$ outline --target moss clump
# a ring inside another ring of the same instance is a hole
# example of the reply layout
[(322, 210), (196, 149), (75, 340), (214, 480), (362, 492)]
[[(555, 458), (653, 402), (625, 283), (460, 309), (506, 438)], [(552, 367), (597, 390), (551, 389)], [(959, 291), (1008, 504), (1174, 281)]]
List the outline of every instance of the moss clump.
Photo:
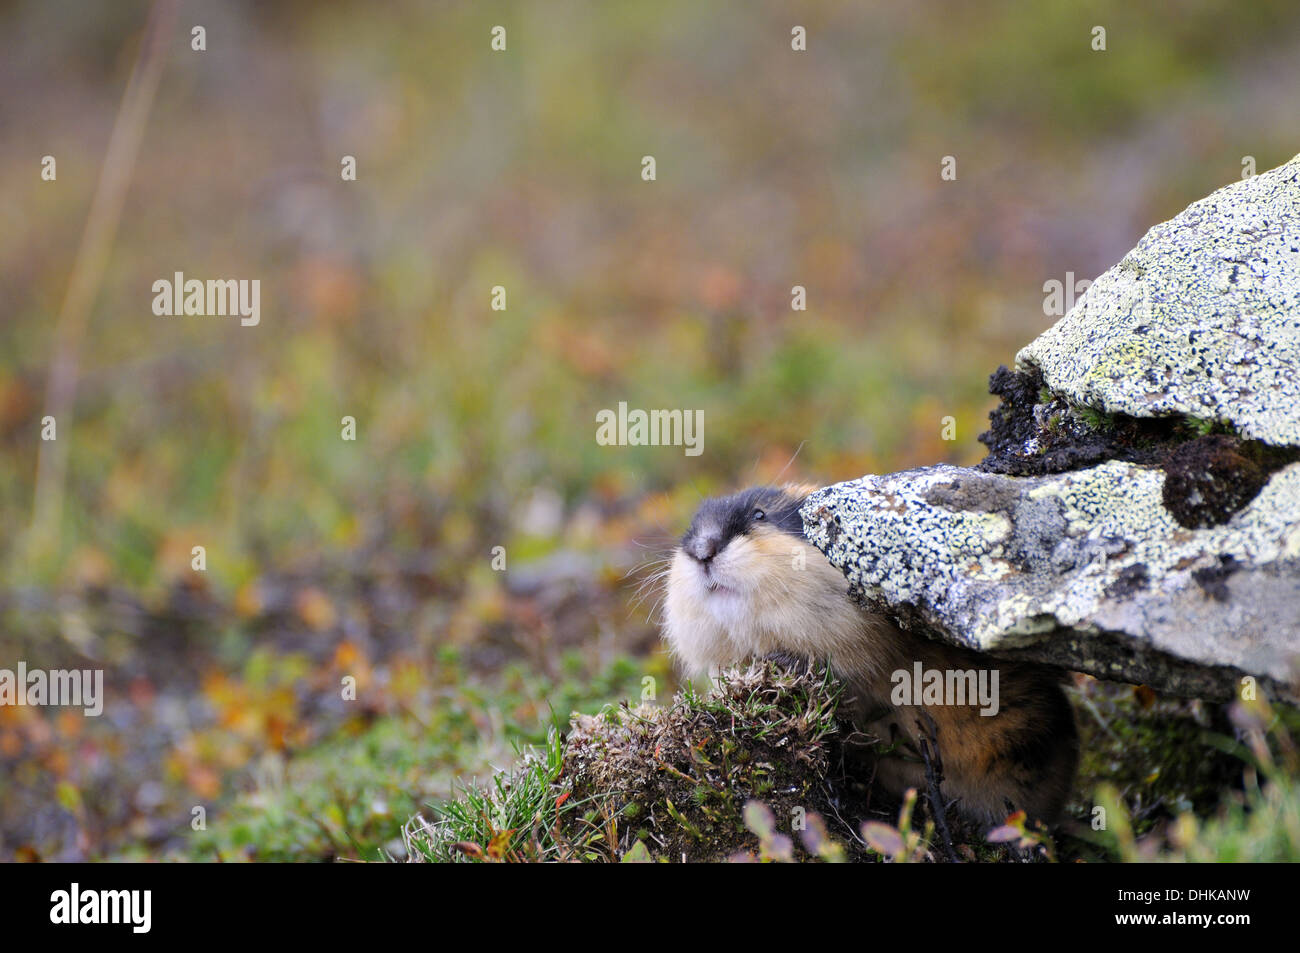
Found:
[(1142, 463), (1154, 461), (1154, 447), (1173, 426), (1167, 421), (1141, 420), (1123, 415), (1113, 415), (1092, 407), (1075, 403), (1047, 388), (1039, 368), (1013, 372), (1003, 365), (990, 377), (990, 392), (1002, 398), (999, 406), (990, 412), (990, 429), (978, 437), (990, 450), (979, 466), (983, 470), (1017, 476), (1040, 475), (1079, 469), (1113, 459)]
[[(581, 821), (616, 833), (617, 842), (609, 845), (621, 857), (636, 849), (658, 859), (699, 861), (723, 859), (737, 853), (770, 854), (773, 833), (792, 829), (792, 819), (831, 815), (831, 780), (836, 762), (836, 687), (822, 671), (789, 672), (764, 662), (726, 675), (715, 693), (701, 696), (687, 690), (666, 707), (615, 708), (593, 717), (577, 716), (565, 750), (564, 771), (576, 800), (589, 806)], [(761, 801), (772, 823), (756, 825), (752, 806), (747, 819), (746, 804)], [(845, 840), (849, 831), (832, 832), (832, 836)]]
[(1246, 441), (1228, 434), (1206, 433), (1169, 451), (1161, 462), (1167, 475), (1162, 490), (1164, 505), (1181, 525), (1188, 528), (1200, 528), (1222, 525), (1258, 495), (1274, 471), (1296, 459), (1298, 453), (1292, 448), (1277, 448), (1255, 441)]
[(866, 811), (855, 811), (858, 786), (842, 776), (842, 733), (835, 717), (840, 688), (823, 669), (789, 670), (769, 660), (723, 676), (719, 689), (704, 695), (685, 689), (667, 707), (614, 705), (593, 716), (575, 714), (566, 739), (554, 732), (546, 745), (485, 784), (467, 786), (458, 798), (434, 807), (432, 820), (417, 814), (406, 824), (404, 842), (411, 861), (600, 861), (861, 859), (869, 853), (853, 826)]

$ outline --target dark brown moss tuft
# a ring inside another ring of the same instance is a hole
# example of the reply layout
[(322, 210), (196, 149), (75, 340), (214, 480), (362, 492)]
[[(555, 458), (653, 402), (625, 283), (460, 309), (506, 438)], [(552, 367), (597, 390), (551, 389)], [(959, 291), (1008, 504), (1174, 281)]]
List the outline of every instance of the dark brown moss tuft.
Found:
[[(564, 771), (576, 801), (594, 806), (585, 822), (619, 831), (616, 850), (621, 857), (640, 842), (652, 857), (671, 860), (716, 860), (760, 850), (759, 838), (744, 825), (745, 803), (758, 800), (769, 808), (779, 827), (790, 831), (792, 817), (816, 813), (826, 820), (835, 839), (851, 843), (848, 830), (835, 830), (832, 786), (839, 732), (835, 716), (837, 688), (830, 687), (823, 671), (786, 671), (770, 663), (759, 663), (728, 675), (717, 693), (706, 696), (678, 695), (669, 707), (619, 707), (595, 716), (575, 716), (566, 744)], [(790, 840), (802, 850), (798, 837)]]
[(1166, 476), (1163, 488), (1163, 504), (1181, 525), (1188, 528), (1203, 528), (1223, 524), (1255, 498), (1266, 484), (1272, 472), (1294, 459), (1297, 454), (1252, 441), (1244, 441), (1237, 437), (1223, 434), (1210, 434), (1171, 448), (1162, 461)]
[(1177, 423), (1171, 419), (1144, 419), (1121, 415), (1108, 415), (1089, 408), (1077, 406), (1046, 388), (1039, 368), (1013, 372), (1003, 365), (990, 377), (990, 392), (1003, 400), (990, 414), (991, 427), (978, 438), (990, 449), (978, 469), (1015, 476), (1035, 476), (1080, 469), (1113, 459), (1137, 463), (1154, 463), (1161, 444), (1169, 439)]

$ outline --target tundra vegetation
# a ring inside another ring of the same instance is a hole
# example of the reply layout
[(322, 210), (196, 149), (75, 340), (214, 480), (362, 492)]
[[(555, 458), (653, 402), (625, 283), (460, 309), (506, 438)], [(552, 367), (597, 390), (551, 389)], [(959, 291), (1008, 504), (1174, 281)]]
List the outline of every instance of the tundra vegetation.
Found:
[[(6, 4), (0, 12), (0, 57), (9, 90), (0, 143), (0, 273), (0, 669), (104, 670), (104, 713), (0, 706), (0, 859), (310, 860), (749, 857), (922, 858), (937, 851), (924, 798), (884, 809), (854, 790), (833, 788), (840, 729), (828, 720), (833, 687), (766, 676), (749, 696), (699, 694), (676, 682), (653, 625), (654, 598), (635, 595), (703, 495), (781, 476), (825, 483), (936, 462), (975, 465), (990, 406), (984, 375), (1044, 327), (1043, 281), (1101, 272), (1141, 229), (1256, 162), (1262, 171), (1293, 155), (1300, 7), (1288, 0), (1189, 8), (1173, 20), (1159, 6), (1100, 0), (1082, 20), (1063, 6), (996, 1), (936, 13), (925, 4), (811, 4), (805, 52), (788, 51), (789, 13), (778, 4), (621, 3), (410, 4), (392, 19), (352, 2), (214, 5), (205, 52), (172, 51), (120, 198), (122, 213), (81, 324), (61, 320), (105, 151), (141, 41), (142, 4)], [(1294, 853), (1295, 789), (1275, 707), (1267, 752), (1238, 747), (1222, 710), (1086, 681), (1074, 689), (1081, 728), (1091, 733), (1075, 813), (1083, 819), (1113, 789), (1111, 833), (1053, 846), (1055, 857)], [(704, 413), (707, 452), (596, 441), (597, 411), (620, 406)], [(641, 804), (574, 747), (645, 743), (653, 734), (674, 758)], [(157, 314), (152, 283), (179, 273), (205, 280), (203, 314)], [(68, 413), (44, 420), (53, 366), (77, 369)], [(207, 293), (206, 281), (247, 280), (247, 325)], [(1085, 408), (1051, 407), (1052, 428), (1101, 427)], [(59, 485), (37, 463), (51, 439), (68, 452)], [(956, 850), (1034, 852), (954, 832)], [(30, 533), (38, 495), (58, 515), (43, 534)], [(1089, 48), (1093, 22), (1112, 23), (1110, 50)], [(487, 46), (496, 23), (513, 23), (505, 53)], [(655, 182), (640, 178), (644, 154), (657, 157)], [(955, 179), (939, 176), (956, 141)]]

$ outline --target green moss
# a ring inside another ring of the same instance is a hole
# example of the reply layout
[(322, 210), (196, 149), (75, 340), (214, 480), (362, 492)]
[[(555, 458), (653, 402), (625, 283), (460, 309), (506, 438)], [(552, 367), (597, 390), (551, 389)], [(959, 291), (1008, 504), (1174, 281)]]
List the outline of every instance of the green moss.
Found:
[(1093, 432), (1108, 433), (1113, 432), (1115, 428), (1115, 420), (1114, 416), (1098, 409), (1084, 405), (1072, 404), (1071, 410), (1075, 417), (1086, 427)]
[(1240, 780), (1242, 762), (1222, 750), (1219, 740), (1229, 728), (1220, 712), (1197, 701), (1157, 697), (1147, 689), (1091, 681), (1079, 694), (1076, 705), (1081, 741), (1081, 759), (1077, 790), (1080, 796), (1072, 808), (1075, 816), (1089, 817), (1096, 802), (1095, 791), (1100, 784), (1109, 784), (1118, 791), (1139, 835), (1146, 832), (1160, 820), (1182, 811), (1212, 812), (1226, 788)]
[(1243, 786), (1224, 793), (1216, 809), (1207, 817), (1186, 809), (1173, 818), (1151, 827), (1144, 837), (1141, 825), (1133, 823), (1128, 807), (1116, 789), (1106, 784), (1099, 787), (1099, 800), (1108, 812), (1109, 822), (1099, 838), (1116, 857), (1128, 862), (1300, 862), (1300, 755), (1293, 740), (1300, 723), (1300, 711), (1282, 706), (1272, 707), (1263, 701), (1236, 702), (1228, 709), (1234, 731), (1241, 742), (1221, 735), (1215, 744), (1235, 756), (1244, 767)]

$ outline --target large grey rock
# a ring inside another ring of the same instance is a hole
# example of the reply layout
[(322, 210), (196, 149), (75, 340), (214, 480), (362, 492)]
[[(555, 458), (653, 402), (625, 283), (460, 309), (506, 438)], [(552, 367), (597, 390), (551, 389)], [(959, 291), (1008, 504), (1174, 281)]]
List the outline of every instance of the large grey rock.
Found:
[[(1187, 456), (1150, 453), (1151, 466), (1115, 460), (1071, 472), (1016, 477), (943, 465), (853, 481), (813, 493), (802, 510), (806, 532), (870, 605), (938, 638), (1001, 655), (1031, 659), (1185, 694), (1227, 698), (1251, 674), (1269, 694), (1300, 702), (1300, 462), (1267, 472), (1297, 455), (1238, 442), (1232, 435), (1210, 438), (1272, 462), (1262, 472), (1265, 485), (1244, 507), (1235, 502), (1208, 525), (1174, 517), (1167, 506), (1199, 510), (1202, 490), (1221, 483), (1222, 473), (1169, 485), (1176, 498), (1165, 494), (1166, 468)], [(1280, 447), (1300, 447), (1300, 156), (1279, 168), (1220, 190), (1148, 232), (1135, 249), (1094, 283), (1073, 310), (1016, 356), (1020, 371), (1039, 370), (1054, 400), (1140, 418), (1184, 415), (1227, 425), (1239, 435)], [(1186, 439), (1187, 428), (1171, 426), (1164, 432), (1170, 441)]]
[(1017, 355), (1018, 367), (1039, 366), (1049, 387), (1083, 404), (1143, 418), (1175, 413), (1228, 423), (1245, 436), (1280, 445), (1300, 445), (1300, 243), (1300, 159), (1299, 155), (1283, 166), (1225, 187), (1200, 200), (1169, 221), (1153, 227), (1124, 258), (1095, 281), (1069, 313)]
[(1180, 527), (1161, 502), (1162, 470), (1113, 461), (1084, 471), (1022, 479), (944, 465), (843, 483), (814, 493), (802, 511), (809, 536), (871, 604), (939, 637), (997, 654), (1048, 662), (1101, 677), (1150, 684), (1166, 691), (1223, 698), (1238, 688), (1242, 674), (1256, 675), (1272, 694), (1296, 699), (1290, 683), (1300, 646), (1300, 463), (1277, 472), (1256, 498), (1224, 525), (1196, 530)]

